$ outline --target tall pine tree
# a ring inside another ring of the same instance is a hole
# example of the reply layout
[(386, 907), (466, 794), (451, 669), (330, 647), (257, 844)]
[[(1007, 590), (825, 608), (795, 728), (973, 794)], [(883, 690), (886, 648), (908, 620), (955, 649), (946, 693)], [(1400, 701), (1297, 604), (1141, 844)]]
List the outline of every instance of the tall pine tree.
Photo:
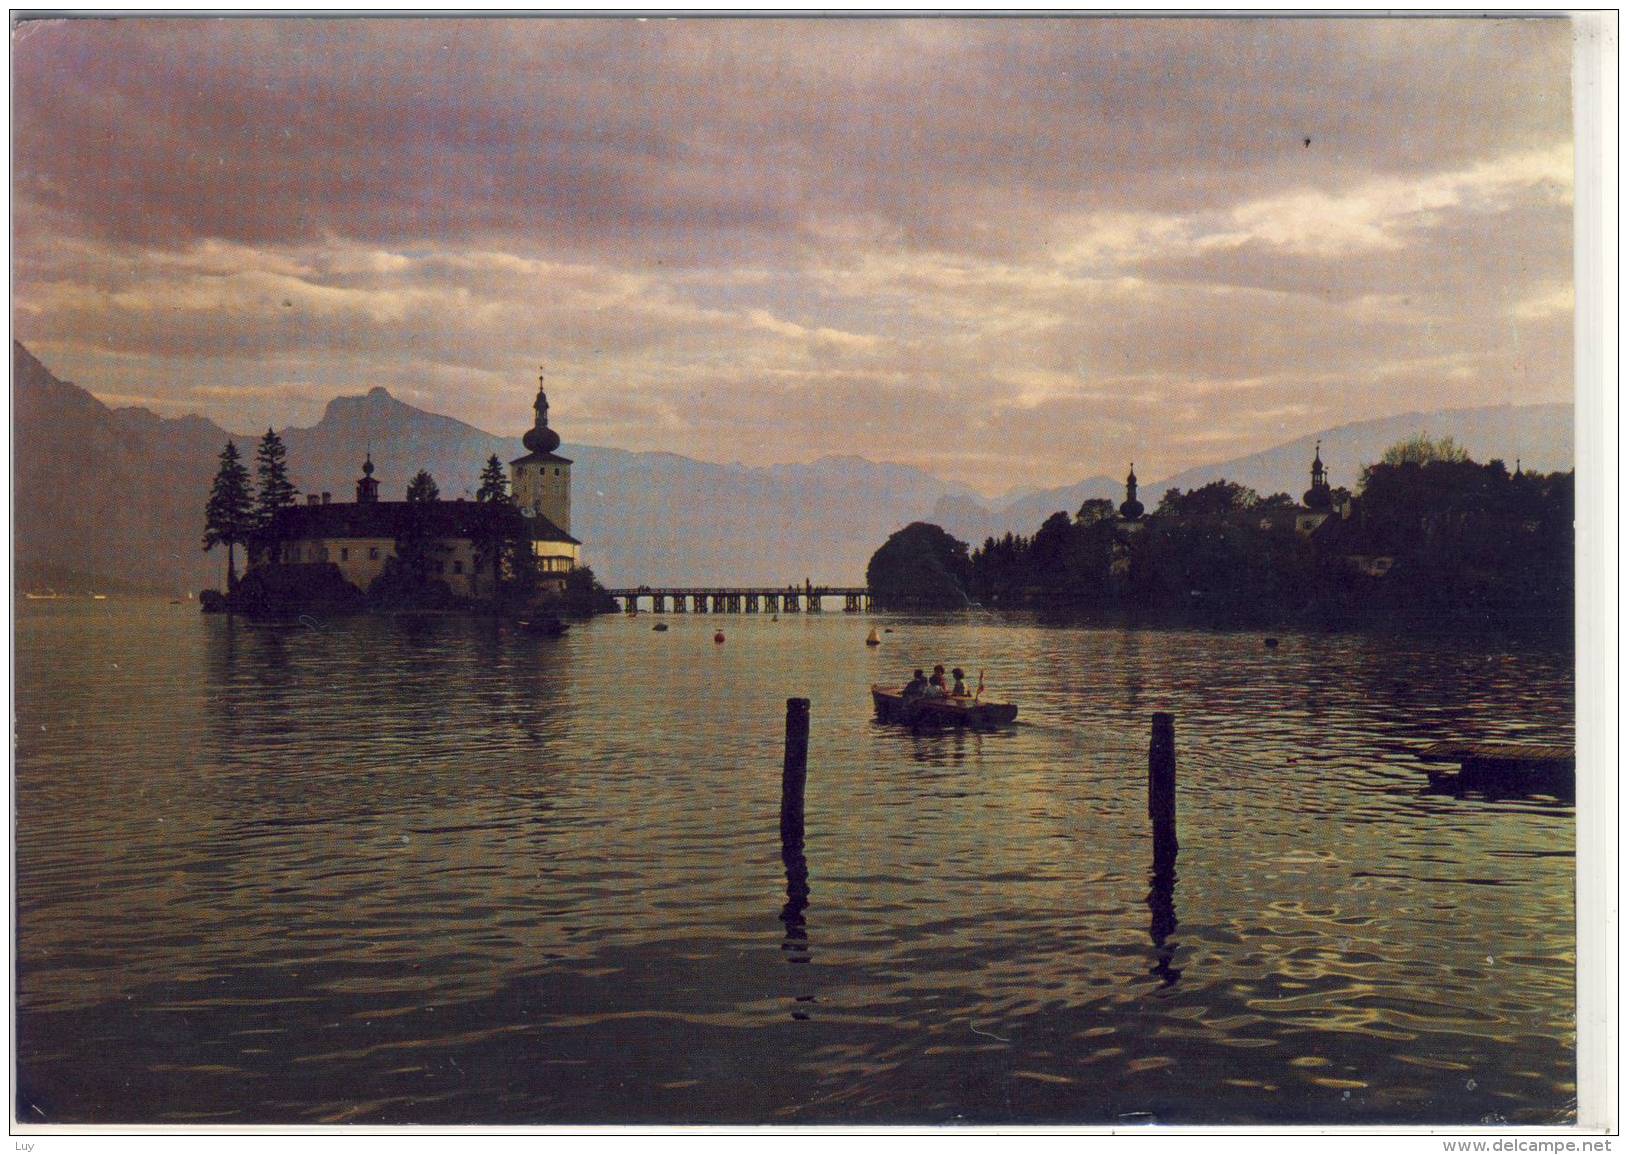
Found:
[(478, 522), (474, 544), (474, 576), (471, 589), (478, 595), (481, 574), (491, 571), (490, 595), (495, 596), (501, 592), (505, 570), (515, 568), (512, 558), (517, 556), (519, 535), (509, 512), (513, 506), (506, 475), (500, 459), (495, 455), (490, 456), (481, 474), (476, 500), (487, 505), (486, 516)]
[(255, 516), (257, 530), (263, 532), (267, 530), (277, 510), (295, 504), (298, 491), (289, 481), (286, 460), (286, 447), (273, 429), (269, 428), (258, 444), (256, 459), (258, 493)]
[(206, 528), (202, 546), (206, 552), (223, 543), (228, 551), (227, 590), (229, 596), (236, 588), (235, 547), (246, 542), (255, 527), (253, 497), (248, 473), (233, 442), (229, 441), (219, 457), (220, 463), (206, 507)]
[(409, 482), (406, 492), (406, 500), (411, 503), (433, 502), (439, 500), (439, 488), (433, 477), (428, 471), (420, 469)]
[(409, 481), (406, 492), (406, 499), (410, 507), (405, 518), (400, 522), (396, 544), (397, 560), (410, 571), (420, 584), (428, 579), (431, 555), (438, 547), (431, 540), (427, 506), (439, 500), (439, 489), (431, 474), (422, 469)]
[(510, 498), (507, 476), (497, 455), (493, 454), (488, 460), (480, 475), (480, 485), (475, 498), (478, 502), (495, 501), (506, 501)]

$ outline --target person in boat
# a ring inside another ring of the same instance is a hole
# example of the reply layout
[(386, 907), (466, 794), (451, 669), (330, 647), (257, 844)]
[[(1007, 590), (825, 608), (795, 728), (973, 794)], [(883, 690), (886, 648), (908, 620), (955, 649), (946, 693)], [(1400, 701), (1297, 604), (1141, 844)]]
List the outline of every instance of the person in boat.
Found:
[(903, 701), (907, 703), (916, 702), (928, 695), (931, 689), (929, 682), (921, 668), (914, 671), (911, 681), (903, 688), (902, 695)]
[(934, 666), (934, 672), (929, 681), (931, 692), (941, 696), (948, 696), (949, 690), (946, 680), (944, 665), (940, 664)]
[(954, 679), (951, 696), (958, 698), (970, 697), (970, 693), (965, 683), (965, 674), (962, 668), (957, 667), (952, 670), (952, 675)]

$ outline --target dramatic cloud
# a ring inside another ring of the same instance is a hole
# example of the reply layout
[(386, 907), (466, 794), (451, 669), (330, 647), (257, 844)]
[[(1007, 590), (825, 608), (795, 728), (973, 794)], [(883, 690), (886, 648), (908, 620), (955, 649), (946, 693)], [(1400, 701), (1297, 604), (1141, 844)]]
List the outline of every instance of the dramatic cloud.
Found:
[(383, 384), (407, 400), (500, 432), (524, 426), (537, 362), (548, 364), (557, 419), (568, 439), (760, 464), (842, 452), (912, 462), (988, 491), (1118, 472), (1129, 457), (1151, 478), (1334, 424), (1413, 409), (1569, 398), (1572, 374), (1570, 28), (1564, 19), (947, 20), (127, 19), (22, 22), (13, 29), (14, 320), (17, 334), (57, 370), (108, 398), (137, 398), (168, 414), (196, 409), (236, 429), (312, 421), (333, 394)]

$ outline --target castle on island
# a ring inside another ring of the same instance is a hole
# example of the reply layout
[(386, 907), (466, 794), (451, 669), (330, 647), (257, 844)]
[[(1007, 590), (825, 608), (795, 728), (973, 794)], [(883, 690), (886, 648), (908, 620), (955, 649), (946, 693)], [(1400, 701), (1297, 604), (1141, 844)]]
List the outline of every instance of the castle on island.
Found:
[(412, 532), (428, 542), (430, 577), (445, 583), (454, 595), (471, 598), (487, 596), (495, 586), (492, 560), (483, 556), (482, 543), (500, 536), (528, 540), (542, 588), (559, 588), (579, 562), (581, 542), (571, 535), (571, 459), (557, 454), (562, 439), (548, 423), (549, 404), (541, 375), (534, 407), (534, 424), (522, 438), (527, 453), (509, 462), (510, 501), (381, 501), (370, 452), (366, 453), (352, 503), (333, 502), (328, 493), (308, 495), (306, 504), (285, 507), (276, 512), (260, 547), (250, 553), (250, 568), (267, 564), (334, 564), (347, 582), (366, 592), (384, 571), (403, 537)]

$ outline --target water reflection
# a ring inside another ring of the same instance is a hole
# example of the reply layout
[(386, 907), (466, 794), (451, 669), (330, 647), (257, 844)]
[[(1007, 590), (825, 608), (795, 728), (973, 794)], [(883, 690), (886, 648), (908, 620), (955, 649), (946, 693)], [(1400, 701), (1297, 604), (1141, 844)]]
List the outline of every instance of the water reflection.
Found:
[(1173, 967), (1172, 963), (1179, 944), (1170, 938), (1178, 926), (1174, 903), (1175, 886), (1178, 878), (1175, 867), (1178, 852), (1173, 848), (1164, 854), (1156, 851), (1150, 873), (1150, 889), (1146, 901), (1150, 911), (1149, 935), (1154, 947), (1155, 962), (1149, 972), (1159, 977), (1161, 987), (1173, 987), (1181, 977), (1182, 969)]
[[(1513, 1122), (1550, 1121), (1574, 1093), (1573, 820), (1564, 805), (1422, 795), (1412, 748), (1445, 737), (1570, 740), (1574, 704), (1569, 654), (1484, 655), (1471, 645), (1288, 635), (1268, 654), (1258, 636), (1030, 627), (1021, 621), (891, 618), (884, 658), (864, 649), (852, 619), (732, 619), (728, 647), (712, 644), (712, 621), (674, 618), (664, 634), (616, 617), (539, 640), (490, 622), (364, 618), (270, 633), (176, 609), (23, 609), (18, 619), (16, 805), (19, 1084), (58, 1121), (160, 1121), (196, 1110), (217, 1121), (498, 1122), (1105, 1122), (1150, 1104), (1150, 1072), (1188, 1073), (1159, 1083), (1159, 1119), (1197, 1123), (1465, 1121), (1496, 1111)], [(990, 682), (1024, 709), (1011, 729), (920, 734), (872, 723), (867, 688), (903, 650), (987, 655)], [(784, 693), (817, 688), (813, 809), (782, 829), (780, 872), (763, 852)], [(1145, 710), (1170, 710), (1181, 722), (1181, 859), (1149, 853)], [(821, 907), (811, 914), (811, 858), (821, 866)]]

